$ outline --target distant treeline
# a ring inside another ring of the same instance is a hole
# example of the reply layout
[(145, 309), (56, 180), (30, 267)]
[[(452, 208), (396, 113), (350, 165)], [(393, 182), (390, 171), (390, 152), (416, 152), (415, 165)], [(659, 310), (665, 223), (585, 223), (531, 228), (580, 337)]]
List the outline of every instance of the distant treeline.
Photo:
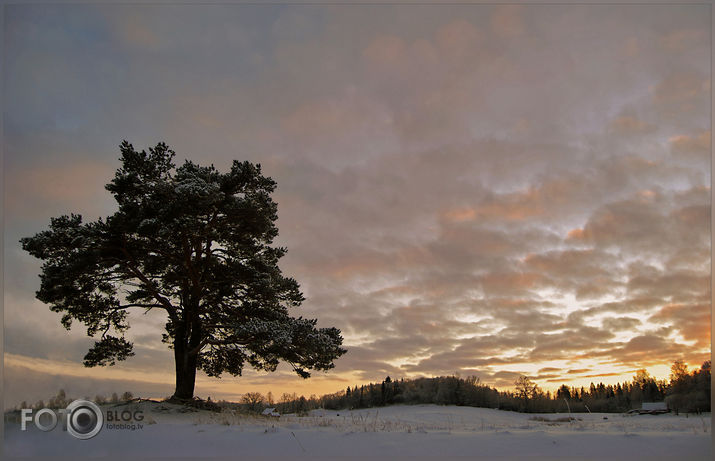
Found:
[[(69, 397), (66, 393), (64, 389), (60, 389), (55, 396), (50, 397), (47, 401), (42, 400), (36, 401), (33, 405), (23, 400), (20, 405), (8, 410), (10, 411), (24, 409), (30, 409), (39, 410), (43, 408), (57, 409), (66, 408), (75, 398)], [(90, 400), (100, 405), (105, 404), (112, 404), (125, 403), (134, 399), (133, 393), (126, 391), (120, 395), (115, 392), (109, 397), (99, 394), (92, 399), (87, 396), (83, 397), (84, 400)]]
[[(648, 374), (646, 370), (638, 370), (631, 381), (614, 385), (590, 384), (589, 388), (562, 386), (554, 393), (540, 389), (530, 378), (523, 376), (515, 380), (515, 391), (500, 391), (482, 383), (478, 377), (470, 376), (465, 378), (454, 376), (393, 380), (388, 376), (382, 382), (351, 387), (339, 392), (318, 397), (314, 395), (307, 397), (285, 393), (275, 402), (271, 391), (265, 396), (257, 392), (245, 393), (240, 402), (216, 401), (219, 407), (245, 412), (258, 413), (269, 407), (275, 408), (282, 414), (305, 414), (309, 411), (321, 408), (335, 410), (369, 408), (397, 404), (429, 404), (471, 406), (514, 411), (539, 413), (562, 412), (621, 412), (641, 408), (642, 402), (656, 402), (665, 401), (672, 411), (693, 413), (711, 411), (711, 362), (707, 361), (698, 369), (688, 372), (684, 362), (677, 361), (672, 364), (670, 380), (657, 380)], [(61, 389), (57, 395), (49, 399), (47, 403), (41, 400), (33, 404), (22, 402), (19, 408), (64, 408), (71, 400)], [(98, 394), (93, 400), (99, 404), (128, 402), (135, 398), (129, 391), (120, 396), (115, 393), (108, 398)]]
[(284, 394), (277, 403), (271, 398), (267, 400), (257, 393), (249, 393), (251, 397), (242, 403), (247, 409), (260, 410), (268, 404), (282, 413), (301, 413), (320, 408), (335, 410), (368, 408), (397, 404), (431, 404), (482, 407), (524, 412), (544, 413), (553, 412), (622, 412), (640, 408), (643, 402), (665, 401), (670, 409), (676, 412), (709, 412), (711, 407), (710, 397), (711, 381), (710, 361), (705, 362), (700, 368), (689, 373), (682, 362), (676, 361), (671, 368), (670, 380), (657, 380), (648, 374), (646, 370), (639, 370), (631, 381), (614, 385), (592, 384), (587, 388), (562, 385), (555, 393), (542, 390), (526, 376), (520, 377), (515, 383), (515, 391), (501, 391), (480, 382), (478, 377), (470, 376), (465, 378), (454, 376), (393, 380), (388, 376), (382, 382), (350, 387), (342, 391), (320, 397), (312, 396), (308, 398), (294, 394)]

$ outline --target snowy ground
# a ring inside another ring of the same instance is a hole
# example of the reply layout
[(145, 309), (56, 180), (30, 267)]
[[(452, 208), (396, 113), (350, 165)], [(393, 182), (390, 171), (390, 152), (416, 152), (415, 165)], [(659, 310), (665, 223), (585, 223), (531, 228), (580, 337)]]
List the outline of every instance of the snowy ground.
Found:
[[(199, 457), (216, 456), (246, 459), (259, 457), (282, 458), (348, 457), (361, 458), (429, 457), (440, 458), (467, 457), (473, 458), (602, 459), (711, 459), (711, 415), (695, 416), (623, 416), (619, 414), (574, 414), (576, 421), (567, 422), (568, 414), (524, 414), (487, 409), (436, 405), (400, 406), (354, 411), (315, 411), (305, 417), (285, 415), (279, 419), (204, 412), (181, 412), (179, 406), (144, 402), (131, 406), (132, 410), (141, 409), (144, 415), (141, 429), (104, 429), (91, 440), (79, 440), (58, 428), (50, 432), (42, 432), (31, 426), (23, 433), (17, 423), (5, 422), (5, 456), (51, 456), (60, 453), (67, 457), (101, 456), (107, 455), (128, 459), (140, 457)], [(534, 420), (542, 416), (546, 421)]]

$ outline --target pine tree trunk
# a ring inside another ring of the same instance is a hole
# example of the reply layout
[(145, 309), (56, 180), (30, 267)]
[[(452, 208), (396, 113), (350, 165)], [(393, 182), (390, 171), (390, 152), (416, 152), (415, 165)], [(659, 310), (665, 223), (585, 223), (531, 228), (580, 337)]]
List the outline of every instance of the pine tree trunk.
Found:
[(180, 354), (175, 351), (176, 371), (176, 385), (174, 394), (172, 398), (179, 400), (189, 400), (193, 398), (195, 385), (196, 369), (196, 357), (191, 357), (186, 351)]
[(176, 373), (176, 385), (174, 394), (171, 399), (182, 400), (191, 400), (194, 394), (196, 371), (197, 359), (198, 355), (189, 353), (191, 344), (186, 341), (185, 329), (181, 327), (177, 329), (177, 334), (174, 344), (174, 349)]

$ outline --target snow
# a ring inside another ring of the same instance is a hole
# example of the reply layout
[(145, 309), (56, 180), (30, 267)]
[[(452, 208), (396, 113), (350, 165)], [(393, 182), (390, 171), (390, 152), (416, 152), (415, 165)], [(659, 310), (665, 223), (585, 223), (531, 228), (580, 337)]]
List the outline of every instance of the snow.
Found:
[(675, 457), (688, 460), (711, 459), (711, 416), (659, 415), (573, 414), (576, 420), (567, 423), (569, 414), (524, 414), (479, 408), (429, 405), (388, 407), (351, 411), (313, 411), (309, 416), (283, 415), (279, 418), (185, 410), (174, 405), (143, 402), (128, 406), (131, 411), (141, 409), (145, 415), (142, 428), (118, 430), (103, 429), (95, 438), (80, 441), (58, 428), (50, 432), (42, 432), (31, 426), (23, 433), (16, 422), (5, 422), (5, 456), (50, 456), (58, 453), (70, 457), (98, 456), (145, 457), (204, 457), (208, 456), (281, 458), (350, 457), (365, 459), (405, 457), (464, 457), (488, 459), (540, 458), (545, 459), (671, 459)]

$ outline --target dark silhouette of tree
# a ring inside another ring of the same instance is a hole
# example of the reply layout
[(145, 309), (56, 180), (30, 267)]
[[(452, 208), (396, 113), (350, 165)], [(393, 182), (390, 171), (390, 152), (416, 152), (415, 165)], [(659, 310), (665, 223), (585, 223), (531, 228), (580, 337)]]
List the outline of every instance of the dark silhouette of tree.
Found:
[(564, 399), (569, 399), (571, 398), (571, 394), (568, 387), (569, 386), (563, 385), (557, 390), (557, 398), (561, 399), (566, 398)]
[(86, 324), (88, 336), (102, 335), (84, 358), (84, 366), (111, 365), (134, 354), (131, 343), (122, 336), (127, 329), (127, 308), (165, 310), (168, 319), (163, 339), (174, 352), (176, 371), (175, 399), (192, 399), (197, 367), (216, 378), (224, 372), (239, 376), (246, 364), (260, 370), (274, 371), (281, 360), (288, 362), (301, 377), (310, 377), (307, 369), (328, 370), (334, 366), (333, 361), (346, 352), (338, 328), (316, 328), (317, 320), (290, 317), (287, 309), (301, 304), (304, 299), (295, 280), (282, 275), (277, 263), (287, 250), (270, 246), (278, 231), (275, 225), (277, 206), (271, 197), (277, 183), (261, 174), (260, 165), (234, 161), (228, 173), (219, 173), (213, 166), (205, 167), (187, 161), (177, 169), (172, 161), (175, 153), (162, 143), (146, 151), (137, 152), (126, 140), (120, 145), (122, 165), (106, 188), (117, 201), (119, 210), (107, 218), (83, 224), (80, 214), (51, 218), (50, 229), (21, 240), (24, 250), (44, 261), (37, 298), (50, 305), (50, 310), (63, 313), (61, 324), (69, 330), (73, 320)]
[(688, 373), (687, 368), (684, 362), (678, 360), (673, 363), (671, 370), (670, 383), (666, 400), (669, 408), (677, 413), (682, 412), (707, 412), (711, 411), (711, 384), (710, 361), (704, 362), (699, 370), (695, 370), (691, 373)]
[(687, 367), (685, 363), (681, 360), (677, 360), (672, 363), (671, 369), (671, 373), (670, 377), (671, 383), (676, 383), (682, 380), (688, 376)]
[(522, 399), (525, 411), (528, 407), (529, 400), (535, 398), (538, 393), (538, 387), (529, 377), (525, 376), (520, 376), (514, 383), (516, 390), (518, 396)]
[(248, 411), (253, 412), (257, 412), (261, 411), (265, 400), (262, 394), (258, 392), (247, 392), (242, 396), (241, 401), (245, 406)]
[(301, 395), (297, 402), (296, 409), (296, 414), (300, 416), (306, 415), (310, 408), (308, 402), (305, 398), (305, 397)]

